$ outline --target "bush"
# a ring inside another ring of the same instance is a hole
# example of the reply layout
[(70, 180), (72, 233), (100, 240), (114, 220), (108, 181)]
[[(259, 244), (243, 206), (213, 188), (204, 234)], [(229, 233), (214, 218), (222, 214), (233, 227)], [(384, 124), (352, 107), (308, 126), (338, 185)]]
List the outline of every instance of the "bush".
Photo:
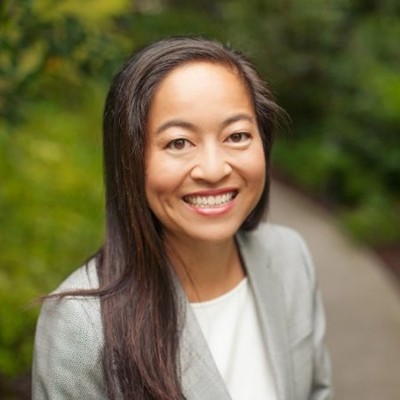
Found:
[(100, 246), (103, 229), (103, 193), (101, 173), (100, 127), (103, 89), (85, 86), (84, 100), (74, 107), (58, 107), (53, 103), (39, 102), (31, 106), (27, 114), (28, 120), (10, 134), (1, 133), (0, 162), (1, 179), (0, 218), (1, 222), (0, 241), (2, 248), (0, 255), (0, 300), (3, 305), (0, 309), (0, 373), (11, 377), (26, 369), (30, 364), (33, 332), (38, 309), (26, 306), (39, 295), (47, 293), (75, 266), (82, 264), (86, 257)]

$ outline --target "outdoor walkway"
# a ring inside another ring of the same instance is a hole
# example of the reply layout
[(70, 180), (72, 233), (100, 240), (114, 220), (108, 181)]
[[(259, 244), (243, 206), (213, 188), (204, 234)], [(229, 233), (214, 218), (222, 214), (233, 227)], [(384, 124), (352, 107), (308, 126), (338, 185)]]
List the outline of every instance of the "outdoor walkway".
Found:
[(333, 367), (336, 400), (400, 400), (400, 287), (387, 272), (377, 257), (367, 249), (361, 247), (348, 238), (339, 228), (332, 216), (320, 207), (293, 190), (274, 181), (272, 190), (270, 221), (293, 227), (301, 233), (308, 243), (313, 255), (325, 304), (328, 323), (328, 344), (330, 348)]

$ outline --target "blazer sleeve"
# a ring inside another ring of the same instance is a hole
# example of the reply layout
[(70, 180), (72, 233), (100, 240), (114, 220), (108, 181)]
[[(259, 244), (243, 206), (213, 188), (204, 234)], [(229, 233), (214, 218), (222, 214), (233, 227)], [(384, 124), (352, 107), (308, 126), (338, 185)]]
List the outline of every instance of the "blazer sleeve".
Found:
[(313, 303), (312, 311), (313, 313), (313, 334), (312, 338), (313, 352), (313, 369), (312, 386), (310, 396), (310, 400), (329, 400), (333, 399), (332, 377), (329, 353), (325, 344), (325, 336), (326, 326), (324, 310), (320, 292), (317, 283), (314, 267), (311, 256), (303, 240), (301, 240), (302, 250), (309, 276), (312, 289)]
[(59, 400), (66, 399), (76, 399), (81, 398), (97, 400), (106, 399), (102, 369), (101, 353), (102, 345), (102, 329), (100, 317), (100, 308), (98, 299), (82, 297), (67, 297), (60, 299), (47, 299), (42, 308), (37, 325), (34, 348), (34, 357), (32, 375), (32, 400), (55, 399)]

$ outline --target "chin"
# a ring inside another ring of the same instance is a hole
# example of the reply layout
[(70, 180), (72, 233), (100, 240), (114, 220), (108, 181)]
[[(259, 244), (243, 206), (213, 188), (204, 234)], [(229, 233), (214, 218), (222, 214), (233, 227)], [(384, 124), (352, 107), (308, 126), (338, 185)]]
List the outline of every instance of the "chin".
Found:
[(241, 225), (227, 226), (223, 224), (220, 226), (206, 226), (196, 230), (196, 232), (191, 231), (186, 233), (187, 239), (192, 241), (211, 244), (223, 243), (232, 240), (239, 229)]

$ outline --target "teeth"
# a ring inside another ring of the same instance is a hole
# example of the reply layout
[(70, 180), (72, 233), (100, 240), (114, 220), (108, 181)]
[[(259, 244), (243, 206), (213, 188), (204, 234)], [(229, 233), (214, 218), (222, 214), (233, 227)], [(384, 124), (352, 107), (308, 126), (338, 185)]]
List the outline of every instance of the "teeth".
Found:
[(190, 204), (200, 207), (217, 207), (225, 204), (232, 200), (234, 198), (235, 194), (234, 192), (231, 192), (220, 195), (214, 196), (185, 196), (184, 200)]

